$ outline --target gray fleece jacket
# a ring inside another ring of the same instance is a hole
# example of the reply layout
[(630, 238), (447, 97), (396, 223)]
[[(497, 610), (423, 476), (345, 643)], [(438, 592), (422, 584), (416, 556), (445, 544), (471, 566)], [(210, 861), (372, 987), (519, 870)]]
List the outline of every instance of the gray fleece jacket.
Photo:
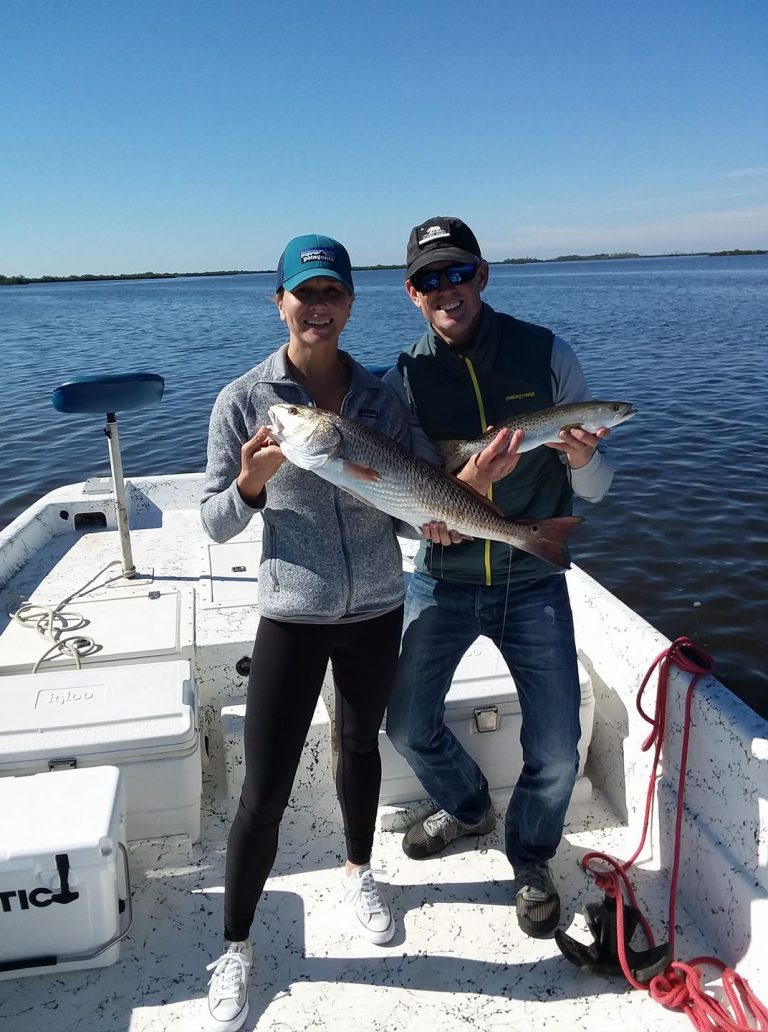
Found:
[[(257, 366), (225, 387), (216, 399), (210, 420), (207, 467), (201, 503), (201, 521), (208, 536), (222, 543), (244, 530), (256, 512), (261, 510), (264, 526), (257, 590), (259, 613), (278, 620), (311, 623), (329, 623), (365, 619), (391, 611), (403, 602), (402, 556), (391, 517), (361, 502), (317, 476), (286, 461), (268, 482), (255, 509), (242, 500), (235, 482), (240, 470), (240, 449), (268, 419), (268, 406), (277, 403), (311, 404), (311, 400), (291, 377), (286, 360), (287, 343)], [(410, 439), (408, 412), (392, 391), (344, 352), (340, 353), (351, 369), (351, 384), (340, 414), (370, 425), (409, 447)]]

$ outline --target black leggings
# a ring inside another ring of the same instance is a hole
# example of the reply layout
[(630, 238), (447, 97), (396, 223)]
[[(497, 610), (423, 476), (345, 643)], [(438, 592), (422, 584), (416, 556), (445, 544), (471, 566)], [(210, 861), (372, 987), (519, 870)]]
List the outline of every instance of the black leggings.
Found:
[(258, 625), (250, 672), (245, 721), (245, 780), (227, 846), (225, 885), (225, 938), (231, 942), (247, 939), (258, 901), (276, 856), (279, 825), (289, 799), (298, 764), (330, 658), (336, 691), (336, 724), (339, 753), (336, 774), (336, 787), (343, 818), (348, 860), (359, 865), (370, 860), (381, 779), (378, 735), (393, 681), (399, 648), (403, 607), (382, 616), (342, 625), (318, 625), (286, 623), (262, 617)]

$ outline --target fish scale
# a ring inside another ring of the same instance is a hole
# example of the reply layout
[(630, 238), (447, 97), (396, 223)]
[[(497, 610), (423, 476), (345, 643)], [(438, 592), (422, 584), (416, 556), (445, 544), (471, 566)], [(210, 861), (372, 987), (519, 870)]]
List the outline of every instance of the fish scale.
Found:
[(433, 520), (441, 521), (466, 537), (496, 540), (533, 554), (562, 568), (569, 567), (564, 541), (572, 528), (582, 521), (580, 517), (565, 516), (534, 520), (510, 520), (503, 516), (495, 506), (451, 475), (425, 460), (413, 455), (390, 437), (366, 425), (314, 407), (278, 403), (269, 409), (272, 434), (289, 460), (380, 510), (417, 528)]

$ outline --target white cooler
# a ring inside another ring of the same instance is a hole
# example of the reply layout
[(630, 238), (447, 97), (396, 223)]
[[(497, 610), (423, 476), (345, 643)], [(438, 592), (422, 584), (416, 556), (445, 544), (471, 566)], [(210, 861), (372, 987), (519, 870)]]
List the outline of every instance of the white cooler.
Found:
[(199, 837), (202, 772), (196, 686), (188, 660), (112, 666), (98, 666), (21, 675), (10, 675), (2, 677), (3, 717), (0, 727), (0, 776), (113, 764), (122, 769), (127, 803), (127, 837), (132, 840), (169, 835), (188, 835), (193, 842)]
[(125, 839), (125, 797), (120, 770), (114, 765), (0, 779), (0, 979), (110, 965), (118, 959), (121, 939), (128, 933), (131, 922), (130, 887)]
[[(445, 705), (447, 726), (482, 769), (492, 792), (513, 789), (522, 768), (522, 750), (519, 739), (521, 724), (519, 701), (515, 684), (501, 655), (490, 639), (480, 636), (459, 662)], [(395, 750), (382, 727), (379, 736), (382, 770), (381, 805), (416, 802), (425, 798), (426, 793), (405, 759)], [(578, 776), (582, 775), (592, 734), (594, 715), (594, 697), (590, 677), (579, 662), (579, 674), (581, 690), (579, 761)]]

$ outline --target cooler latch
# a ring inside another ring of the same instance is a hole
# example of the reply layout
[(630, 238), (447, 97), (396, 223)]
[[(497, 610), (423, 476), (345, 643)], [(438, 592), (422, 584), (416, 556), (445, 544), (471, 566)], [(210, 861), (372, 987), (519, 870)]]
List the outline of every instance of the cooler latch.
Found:
[(499, 720), (498, 706), (493, 706), (478, 708), (473, 711), (476, 729), (480, 733), (492, 732), (498, 730)]
[(74, 757), (68, 757), (70, 758), (52, 759), (48, 761), (48, 767), (49, 771), (53, 771), (73, 769), (77, 769), (77, 759)]

